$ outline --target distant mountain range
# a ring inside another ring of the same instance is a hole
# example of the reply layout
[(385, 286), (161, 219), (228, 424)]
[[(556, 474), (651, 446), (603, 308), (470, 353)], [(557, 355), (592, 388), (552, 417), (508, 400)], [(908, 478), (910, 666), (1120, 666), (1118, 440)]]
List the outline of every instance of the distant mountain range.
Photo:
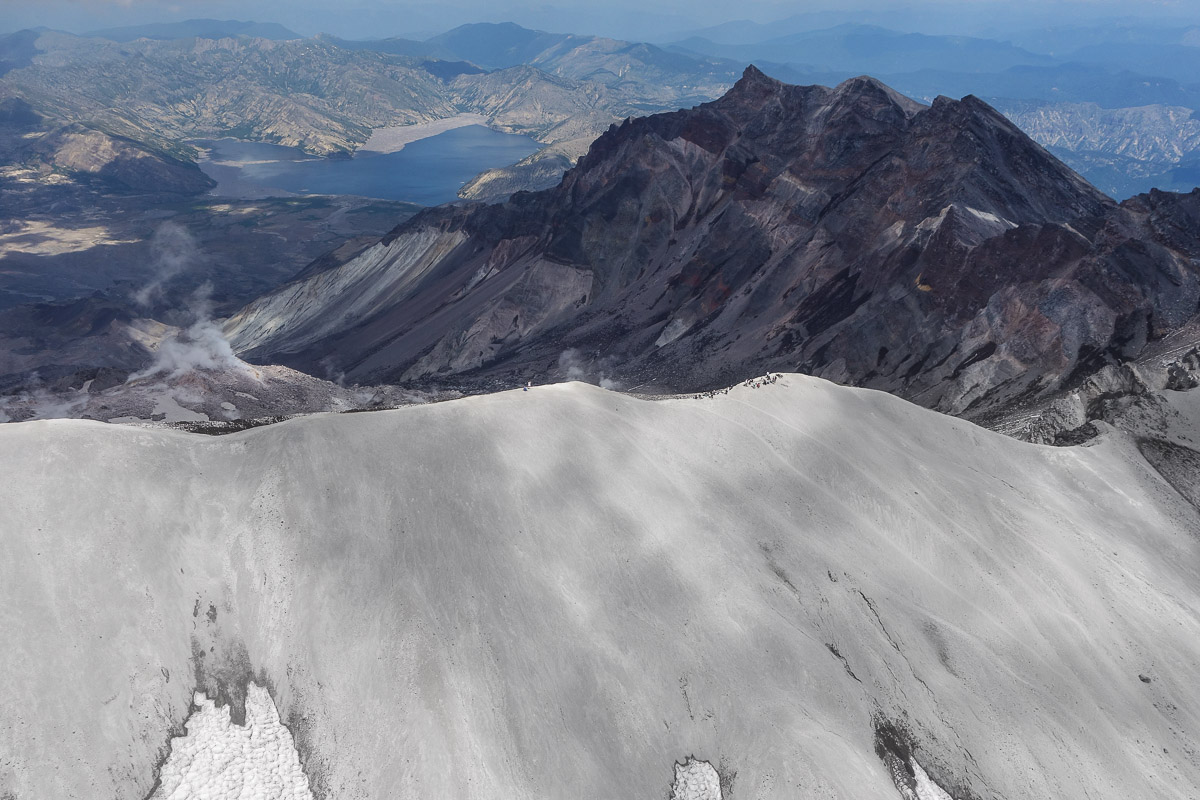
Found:
[(835, 88), (786, 86), (751, 67), (727, 95), (699, 108), (633, 120), (604, 134), (556, 189), (518, 196), (503, 205), (432, 209), (419, 215), (347, 264), (285, 286), (253, 302), (226, 323), (226, 332), (241, 355), (318, 373), (331, 368), (353, 380), (484, 387), (581, 374), (681, 391), (703, 391), (769, 371), (799, 371), (891, 392), (952, 413), (977, 415), (1017, 400), (1054, 393), (1109, 362), (1136, 357), (1144, 346), (1192, 321), (1200, 294), (1200, 195), (1148, 194), (1118, 205), (1037, 145), (1002, 115), (975, 97), (921, 105), (868, 78), (853, 79)]
[[(48, 31), (23, 32), (0, 39), (0, 98), (19, 98), (53, 124), (81, 124), (186, 162), (193, 156), (181, 139), (225, 135), (297, 146), (321, 155), (352, 153), (376, 127), (437, 119), (464, 112), (485, 114), (495, 128), (532, 135), (551, 148), (520, 165), (484, 175), (464, 189), (464, 197), (491, 199), (551, 185), (608, 125), (629, 116), (694, 105), (721, 95), (749, 60), (785, 82), (833, 84), (867, 73), (926, 103), (939, 96), (980, 96), (1024, 124), (1030, 102), (1044, 109), (1030, 133), (1107, 191), (1121, 198), (1152, 187), (1186, 188), (1200, 153), (1190, 148), (1171, 156), (1151, 147), (1145, 156), (1130, 156), (1130, 119), (1143, 118), (1153, 127), (1142, 138), (1182, 140), (1153, 121), (1171, 118), (1179, 108), (1200, 110), (1199, 35), (1149, 27), (1066, 31), (1049, 38), (1030, 33), (1011, 42), (970, 37), (901, 33), (870, 25), (844, 24), (819, 30), (733, 24), (665, 46), (531, 30), (510, 23), (466, 25), (422, 41), (398, 38), (354, 42), (329, 36), (301, 39), (280, 25), (195, 19), (184, 23), (100, 31), (85, 39)], [(1091, 114), (1086, 124), (1095, 135), (1079, 136), (1079, 109), (1090, 105), (1109, 113)]]
[(33, 58), (39, 52), (35, 44), (39, 36), (38, 32), (26, 30), (6, 36), (0, 36), (0, 77), (13, 70), (28, 67), (33, 63)]
[(994, 72), (1022, 65), (1051, 65), (1057, 60), (1049, 56), (1036, 54), (1004, 42), (961, 36), (934, 36), (912, 33), (901, 33), (874, 26), (846, 24), (831, 29), (797, 33), (747, 44), (720, 44), (701, 37), (695, 37), (673, 44), (673, 49), (740, 61), (771, 62), (828, 71), (848, 70), (873, 75), (946, 68), (951, 65), (963, 73)]
[[(253, 25), (199, 22), (162, 28), (161, 35), (188, 32), (188, 37), (168, 40), (142, 37), (127, 41), (77, 37), (53, 31), (25, 32), (0, 38), (0, 101), (29, 109), (41, 123), (37, 130), (26, 127), (6, 142), (11, 161), (43, 169), (69, 169), (64, 160), (33, 147), (33, 134), (79, 124), (102, 136), (143, 145), (148, 157), (164, 157), (186, 164), (195, 156), (185, 139), (233, 137), (299, 147), (318, 155), (348, 155), (365, 142), (376, 128), (442, 119), (466, 112), (483, 114), (496, 129), (529, 135), (556, 149), (545, 154), (553, 168), (536, 162), (510, 179), (517, 188), (538, 188), (558, 179), (564, 156), (570, 165), (608, 125), (630, 116), (695, 104), (719, 95), (735, 80), (738, 70), (731, 62), (671, 53), (654, 46), (589, 37), (544, 34), (509, 25), (466, 26), (424, 43), (391, 40), (363, 43), (333, 39), (253, 38)], [(99, 148), (92, 160), (102, 159), (107, 150)]]
[(272, 40), (288, 40), (305, 38), (277, 23), (242, 22), (234, 20), (193, 19), (185, 21), (170, 23), (158, 23), (98, 30), (83, 34), (88, 37), (101, 38), (119, 42), (129, 42), (137, 39), (170, 40), (189, 38), (217, 39), (235, 37), (245, 37)]
[(1001, 110), (1033, 138), (1086, 174), (1093, 183), (1110, 195), (1122, 197), (1156, 188), (1188, 192), (1198, 184), (1194, 168), (1200, 160), (1200, 120), (1191, 108), (1158, 104), (1132, 108), (1104, 109), (1093, 103), (1053, 103), (1032, 101), (1024, 103), (1010, 102), (1000, 106)]
[(844, 24), (833, 27), (788, 33), (742, 32), (743, 40), (728, 30), (720, 42), (698, 35), (670, 44), (671, 49), (743, 61), (785, 64), (799, 70), (864, 73), (893, 76), (929, 70), (962, 75), (1003, 72), (1016, 67), (1041, 67), (1075, 65), (1110, 74), (1126, 72), (1167, 79), (1191, 86), (1197, 83), (1200, 67), (1200, 28), (1090, 31), (1087, 35), (1067, 31), (1054, 36), (1026, 37), (1032, 49), (1008, 41), (976, 37), (904, 33), (872, 25)]

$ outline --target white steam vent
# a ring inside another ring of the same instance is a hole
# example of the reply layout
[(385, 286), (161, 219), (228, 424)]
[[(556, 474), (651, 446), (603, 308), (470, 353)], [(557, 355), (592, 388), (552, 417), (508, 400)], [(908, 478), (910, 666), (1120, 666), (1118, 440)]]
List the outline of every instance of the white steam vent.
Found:
[(719, 776), (715, 768), (708, 762), (695, 759), (689, 756), (683, 764), (675, 763), (675, 777), (670, 796), (671, 800), (722, 800), (722, 793)]
[(170, 754), (161, 771), (158, 788), (149, 800), (313, 800), (290, 732), (280, 721), (278, 712), (268, 691), (250, 682), (246, 699), (246, 725), (240, 726), (232, 723), (229, 707), (219, 707), (203, 693), (195, 693), (196, 709), (185, 724), (187, 734), (172, 741)]

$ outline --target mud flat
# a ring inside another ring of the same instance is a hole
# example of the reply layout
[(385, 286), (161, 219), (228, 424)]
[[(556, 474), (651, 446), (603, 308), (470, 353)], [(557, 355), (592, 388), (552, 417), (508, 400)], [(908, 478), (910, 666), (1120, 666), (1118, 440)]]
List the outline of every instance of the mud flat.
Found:
[(356, 151), (360, 154), (379, 154), (399, 152), (408, 144), (458, 128), (474, 125), (488, 126), (488, 118), (477, 114), (463, 114), (430, 122), (376, 129), (365, 144)]

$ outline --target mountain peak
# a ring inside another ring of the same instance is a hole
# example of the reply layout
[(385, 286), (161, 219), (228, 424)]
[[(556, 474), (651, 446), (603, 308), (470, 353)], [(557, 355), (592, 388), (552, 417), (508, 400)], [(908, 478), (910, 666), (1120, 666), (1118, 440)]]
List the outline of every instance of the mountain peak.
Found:
[(745, 69), (740, 79), (730, 88), (724, 97), (761, 97), (767, 94), (778, 92), (785, 84), (767, 75), (751, 63)]
[(906, 118), (910, 118), (927, 107), (892, 89), (876, 78), (864, 75), (848, 79), (832, 89), (817, 86), (803, 87), (785, 83), (769, 76), (751, 63), (744, 71), (742, 76), (719, 101), (736, 107), (743, 106), (758, 107), (768, 98), (779, 97), (787, 105), (792, 106), (808, 102), (833, 103), (840, 106), (857, 105), (863, 102), (873, 106), (894, 106)]
[(739, 83), (744, 82), (759, 82), (767, 84), (780, 84), (781, 82), (768, 76), (753, 64), (749, 64), (745, 69)]
[(845, 80), (835, 88), (839, 91), (882, 91), (891, 92), (892, 90), (881, 81), (868, 75), (860, 75)]
[(861, 75), (843, 81), (833, 91), (835, 96), (841, 98), (852, 98), (857, 101), (869, 99), (899, 109), (906, 118), (911, 118), (927, 107), (898, 92), (877, 79), (867, 75)]
[[(747, 375), (795, 368), (834, 380), (885, 389), (942, 409), (980, 413), (1029, 388), (1014, 376), (1034, 376), (1047, 392), (1063, 387), (1081, 358), (1122, 348), (1125, 329), (1165, 302), (1195, 308), (1195, 295), (1167, 301), (1156, 272), (1178, 262), (1160, 249), (1142, 265), (1097, 269), (1115, 245), (1093, 235), (1120, 209), (978, 99), (939, 100), (929, 109), (865, 76), (832, 87), (784, 85), (751, 65), (724, 97), (714, 103), (625, 122), (602, 135), (558, 187), (496, 205), (429, 210), (389, 234), (387, 252), (308, 280), (353, 284), (326, 303), (307, 302), (325, 291), (294, 283), (246, 307), (225, 326), (233, 347), (250, 358), (285, 358), (288, 366), (313, 369), (329, 362), (355, 380), (453, 380), (469, 386), (539, 377), (566, 352), (594, 354), (589, 365), (561, 369), (571, 375), (588, 368), (636, 386), (646, 382), (687, 391), (725, 385)], [(1106, 299), (1103, 313), (1060, 311), (1053, 291)], [(431, 278), (397, 291), (393, 272), (428, 257)], [(1135, 291), (1109, 284), (1132, 269), (1145, 272)], [(348, 309), (374, 308), (373, 317), (347, 328)]]

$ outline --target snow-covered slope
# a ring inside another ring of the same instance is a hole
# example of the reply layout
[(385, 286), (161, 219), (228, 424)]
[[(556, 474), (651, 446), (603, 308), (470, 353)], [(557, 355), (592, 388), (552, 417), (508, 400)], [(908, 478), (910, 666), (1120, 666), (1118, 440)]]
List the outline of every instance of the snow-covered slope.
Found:
[[(1081, 449), (1027, 445), (880, 394), (789, 375), (775, 383), (698, 400), (643, 401), (580, 384), (557, 385), (374, 414), (315, 416), (217, 439), (81, 421), (30, 422), (0, 427), (0, 798), (145, 798), (198, 690), (244, 716), (247, 684), (267, 687), (295, 739), (314, 796), (333, 798), (657, 798), (694, 791), (672, 782), (689, 755), (716, 768), (724, 798), (935, 798), (931, 780), (955, 798), (1195, 798), (1200, 790), (1200, 515), (1117, 433)], [(698, 768), (688, 780), (711, 798), (712, 774)]]

